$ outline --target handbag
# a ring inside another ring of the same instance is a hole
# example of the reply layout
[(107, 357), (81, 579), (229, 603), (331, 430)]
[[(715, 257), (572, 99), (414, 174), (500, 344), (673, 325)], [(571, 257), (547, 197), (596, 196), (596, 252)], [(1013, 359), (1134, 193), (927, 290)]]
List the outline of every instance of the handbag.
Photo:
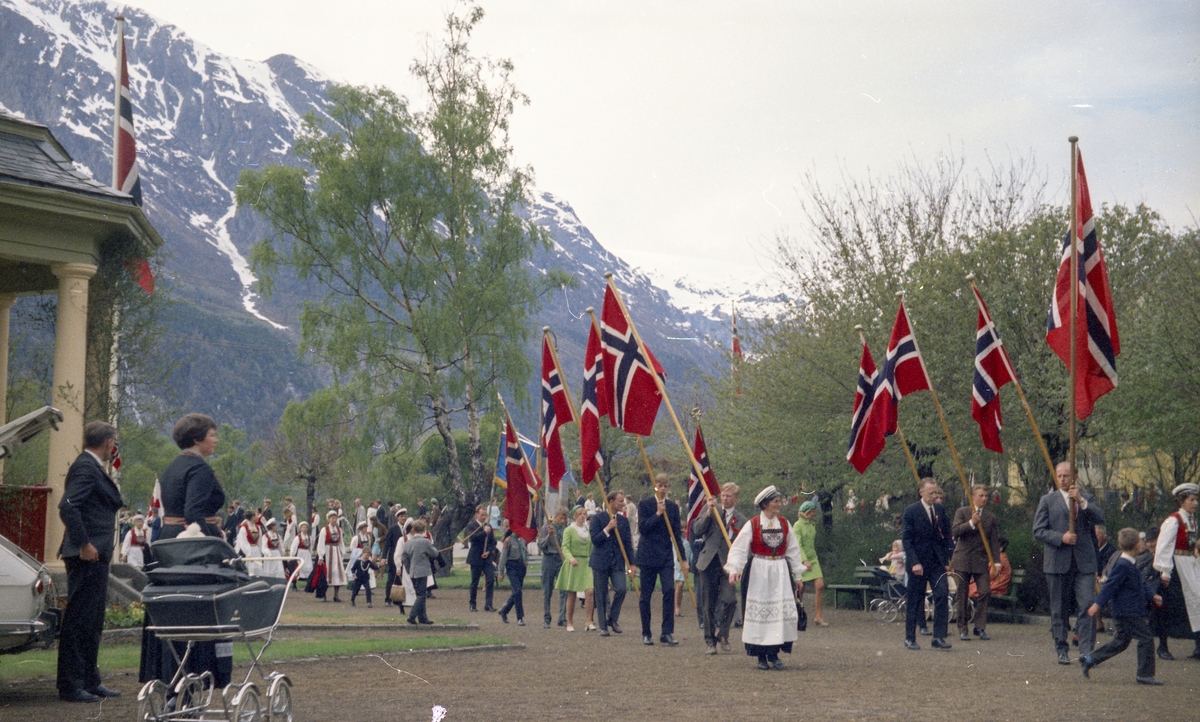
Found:
[(391, 588), (390, 599), (394, 604), (403, 604), (406, 600), (406, 591), (404, 586), (398, 578)]
[(797, 630), (801, 632), (806, 631), (808, 621), (805, 609), (800, 602), (797, 602), (797, 616), (798, 614)]

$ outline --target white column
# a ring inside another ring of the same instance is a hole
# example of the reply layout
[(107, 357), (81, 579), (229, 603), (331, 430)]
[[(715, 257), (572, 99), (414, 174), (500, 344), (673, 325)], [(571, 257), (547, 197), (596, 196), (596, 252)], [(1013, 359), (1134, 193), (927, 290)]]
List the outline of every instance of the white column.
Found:
[(54, 265), (50, 268), (59, 281), (51, 405), (63, 412), (63, 419), (57, 431), (51, 431), (47, 482), (52, 490), (48, 497), (44, 556), (48, 563), (57, 566), (61, 564), (56, 558), (65, 530), (58, 513), (58, 505), (62, 498), (67, 470), (83, 449), (83, 440), (86, 369), (88, 292), (89, 279), (97, 272), (97, 267), (89, 264), (68, 263)]

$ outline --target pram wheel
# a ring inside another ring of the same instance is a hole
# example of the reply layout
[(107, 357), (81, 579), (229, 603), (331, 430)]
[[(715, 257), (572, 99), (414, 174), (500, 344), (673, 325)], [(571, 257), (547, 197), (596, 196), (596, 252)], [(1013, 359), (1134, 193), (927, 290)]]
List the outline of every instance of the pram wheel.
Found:
[(285, 675), (278, 673), (272, 673), (268, 688), (268, 715), (270, 722), (293, 722), (291, 691), (291, 682)]
[[(184, 713), (188, 714), (206, 709), (211, 699), (212, 681), (212, 673), (206, 672), (202, 675), (189, 674), (178, 682), (175, 688), (176, 702), (174, 712), (179, 713)], [(206, 681), (209, 683), (206, 691)]]
[(166, 706), (167, 706), (166, 697), (169, 689), (161, 680), (151, 680), (142, 687), (138, 694), (139, 706), (138, 719), (142, 722), (157, 722), (164, 719), (167, 713)]
[(259, 722), (261, 718), (261, 710), (258, 689), (252, 682), (243, 686), (233, 698), (233, 714), (230, 722)]
[(876, 618), (881, 622), (885, 622), (889, 623), (894, 622), (898, 615), (899, 609), (898, 605), (890, 600), (880, 599), (876, 609)]

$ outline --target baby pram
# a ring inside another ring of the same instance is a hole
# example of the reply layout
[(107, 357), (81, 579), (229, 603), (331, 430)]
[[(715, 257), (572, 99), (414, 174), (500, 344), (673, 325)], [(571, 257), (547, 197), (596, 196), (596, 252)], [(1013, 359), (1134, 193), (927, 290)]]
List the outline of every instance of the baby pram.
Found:
[(906, 607), (906, 587), (887, 570), (880, 567), (866, 566), (875, 577), (879, 587), (878, 593), (883, 595), (872, 600), (869, 606), (870, 612), (875, 615), (878, 620), (884, 622), (893, 622)]
[[(139, 720), (146, 722), (208, 722), (214, 720), (252, 722), (263, 719), (273, 722), (292, 721), (291, 681), (279, 671), (264, 674), (259, 663), (278, 625), (292, 579), (252, 577), (245, 573), (243, 561), (228, 543), (216, 537), (163, 539), (151, 547), (159, 566), (147, 572), (150, 582), (143, 591), (143, 602), (149, 622), (146, 628), (161, 640), (187, 642), (185, 652), (180, 656), (174, 644), (168, 645), (178, 664), (178, 671), (168, 685), (157, 679), (147, 682), (139, 692)], [(240, 638), (250, 651), (251, 664), (241, 684), (231, 683), (216, 695), (214, 677), (208, 670), (199, 675), (186, 672), (186, 663), (196, 643)], [(258, 684), (250, 680), (257, 671), (267, 694), (263, 701)], [(288, 561), (290, 557), (251, 558), (251, 561)], [(258, 640), (262, 644), (256, 653), (251, 640)]]

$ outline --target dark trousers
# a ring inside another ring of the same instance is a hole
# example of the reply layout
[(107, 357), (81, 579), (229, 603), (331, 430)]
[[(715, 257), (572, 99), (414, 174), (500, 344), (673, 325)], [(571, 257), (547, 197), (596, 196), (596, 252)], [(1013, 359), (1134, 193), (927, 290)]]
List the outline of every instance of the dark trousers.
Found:
[(351, 600), (353, 604), (358, 594), (360, 589), (365, 590), (366, 599), (368, 604), (372, 604), (372, 591), (369, 576), (364, 575), (362, 576), (356, 576), (351, 588)]
[(484, 560), (481, 564), (471, 565), (471, 579), (469, 595), (469, 602), (472, 609), (476, 608), (477, 595), (480, 576), (485, 578), (485, 608), (490, 609), (493, 605), (493, 598), (495, 575), (495, 568), (490, 560)]
[(92, 690), (102, 684), (97, 662), (105, 615), (109, 569), (109, 563), (83, 561), (78, 557), (65, 557), (64, 561), (68, 578), (68, 604), (62, 620), (58, 651), (57, 686), (60, 693), (78, 690)]
[[(605, 630), (614, 623), (618, 623), (622, 605), (627, 593), (627, 586), (625, 568), (623, 562), (613, 565), (606, 569), (593, 568), (594, 598), (595, 609), (600, 629)], [(613, 593), (610, 603), (608, 591), (611, 585)]]
[(523, 596), (523, 584), (527, 571), (527, 566), (519, 561), (506, 561), (505, 571), (509, 579), (512, 591), (509, 597), (500, 610), (501, 614), (506, 614), (515, 607), (518, 620), (524, 619)]
[[(990, 597), (990, 578), (988, 573), (973, 573), (955, 570), (958, 583), (955, 601), (955, 617), (958, 628), (961, 633), (966, 633), (971, 629), (986, 630), (987, 610)], [(975, 607), (973, 616), (969, 621), (967, 617), (969, 586), (973, 578), (979, 592), (979, 597), (975, 601)]]
[[(556, 554), (543, 554), (541, 583), (543, 595), (544, 622), (548, 624), (552, 622), (551, 604), (556, 580), (562, 565), (561, 557)], [(558, 620), (561, 626), (566, 624), (566, 599), (568, 592), (559, 590), (559, 609)]]
[(663, 636), (673, 634), (674, 628), (674, 564), (657, 567), (640, 567), (641, 584), (639, 606), (643, 636), (651, 636), (651, 599), (656, 583), (661, 583), (662, 589), (662, 609), (663, 619), (661, 632)]
[[(1095, 600), (1095, 575), (1090, 573), (1069, 573), (1067, 574), (1045, 574), (1049, 597), (1051, 617), (1051, 633), (1058, 653), (1069, 652), (1067, 619), (1068, 613), (1063, 595), (1070, 587), (1074, 593), (1077, 618), (1087, 616), (1085, 611)], [(1095, 644), (1095, 626), (1092, 622), (1079, 625), (1079, 651), (1081, 655), (1091, 654)]]
[(715, 645), (719, 640), (728, 640), (730, 628), (737, 610), (738, 596), (736, 588), (728, 582), (728, 576), (724, 571), (718, 557), (714, 557), (708, 568), (697, 574), (697, 594), (700, 607), (701, 622), (703, 626), (706, 644)]
[[(933, 590), (932, 600), (934, 611), (933, 638), (944, 639), (947, 635), (949, 611), (948, 606), (948, 578), (939, 567), (934, 573), (920, 576), (909, 572), (907, 585), (905, 634), (906, 640), (915, 641), (916, 628), (924, 625), (924, 602), (926, 586), (930, 584)], [(929, 572), (934, 570), (923, 570)]]
[(392, 588), (396, 582), (401, 580), (394, 562), (389, 556), (387, 564), (387, 576), (385, 592), (385, 600), (390, 601)]
[(1098, 664), (1119, 654), (1127, 649), (1132, 640), (1137, 639), (1137, 677), (1142, 678), (1155, 677), (1154, 637), (1149, 629), (1148, 617), (1114, 617), (1115, 630), (1113, 639), (1090, 655), (1093, 662)]
[(417, 621), (428, 622), (428, 617), (426, 610), (427, 588), (427, 581), (426, 577), (422, 577), (418, 578), (414, 577), (412, 581), (416, 598), (413, 602), (408, 617), (409, 621)]

